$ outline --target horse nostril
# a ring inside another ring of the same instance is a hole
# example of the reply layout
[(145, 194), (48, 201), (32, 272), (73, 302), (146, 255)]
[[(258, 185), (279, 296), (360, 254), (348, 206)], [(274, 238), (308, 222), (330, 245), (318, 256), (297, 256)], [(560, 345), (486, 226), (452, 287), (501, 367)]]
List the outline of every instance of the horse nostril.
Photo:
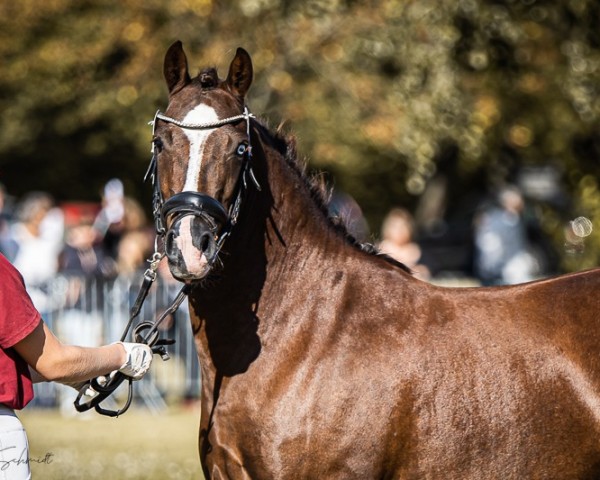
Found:
[(207, 251), (210, 247), (211, 235), (207, 233), (203, 235), (202, 236), (200, 240), (200, 248), (203, 253), (206, 253)]
[(175, 233), (171, 230), (170, 229), (167, 233), (165, 240), (165, 251), (168, 257), (169, 256), (173, 254), (173, 253), (175, 238)]

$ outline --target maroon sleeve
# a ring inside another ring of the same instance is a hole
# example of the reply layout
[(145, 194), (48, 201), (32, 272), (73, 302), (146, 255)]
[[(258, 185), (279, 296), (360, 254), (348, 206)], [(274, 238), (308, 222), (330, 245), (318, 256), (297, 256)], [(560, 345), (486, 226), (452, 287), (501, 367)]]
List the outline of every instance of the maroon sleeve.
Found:
[(0, 347), (4, 349), (10, 348), (30, 334), (40, 322), (41, 316), (34, 306), (25, 288), (24, 282), (21, 275), (8, 261), (4, 256), (0, 255)]

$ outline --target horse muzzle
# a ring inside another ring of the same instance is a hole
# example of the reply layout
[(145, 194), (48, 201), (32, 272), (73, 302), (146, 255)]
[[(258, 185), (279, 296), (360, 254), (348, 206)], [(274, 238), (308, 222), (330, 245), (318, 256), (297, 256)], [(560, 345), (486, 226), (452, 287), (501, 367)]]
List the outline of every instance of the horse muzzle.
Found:
[(171, 273), (175, 278), (184, 281), (191, 281), (203, 279), (210, 272), (219, 252), (219, 235), (230, 218), (222, 204), (210, 196), (196, 192), (189, 192), (185, 191), (172, 196), (163, 204), (162, 211), (165, 225), (169, 225), (165, 238), (165, 252), (168, 259)]

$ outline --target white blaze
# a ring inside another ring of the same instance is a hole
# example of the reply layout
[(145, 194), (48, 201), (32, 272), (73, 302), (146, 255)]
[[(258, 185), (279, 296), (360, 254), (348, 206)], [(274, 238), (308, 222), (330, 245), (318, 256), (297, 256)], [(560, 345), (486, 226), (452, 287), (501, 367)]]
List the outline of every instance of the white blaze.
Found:
[[(205, 142), (209, 136), (215, 129), (182, 129), (189, 140), (189, 156), (188, 169), (184, 186), (182, 191), (196, 191), (198, 188), (198, 181), (200, 173)], [(217, 121), (219, 119), (214, 109), (204, 104), (200, 104), (188, 113), (183, 120), (184, 123), (202, 124)]]

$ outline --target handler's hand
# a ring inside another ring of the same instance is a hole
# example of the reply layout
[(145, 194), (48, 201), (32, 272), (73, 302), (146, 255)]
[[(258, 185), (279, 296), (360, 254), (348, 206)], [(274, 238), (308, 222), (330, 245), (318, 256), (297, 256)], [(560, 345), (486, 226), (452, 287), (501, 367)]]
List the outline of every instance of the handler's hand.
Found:
[(120, 372), (129, 377), (131, 377), (135, 380), (141, 379), (150, 367), (153, 357), (153, 353), (151, 349), (148, 345), (138, 343), (116, 342), (122, 345), (125, 350), (127, 356), (124, 364), (119, 369)]

